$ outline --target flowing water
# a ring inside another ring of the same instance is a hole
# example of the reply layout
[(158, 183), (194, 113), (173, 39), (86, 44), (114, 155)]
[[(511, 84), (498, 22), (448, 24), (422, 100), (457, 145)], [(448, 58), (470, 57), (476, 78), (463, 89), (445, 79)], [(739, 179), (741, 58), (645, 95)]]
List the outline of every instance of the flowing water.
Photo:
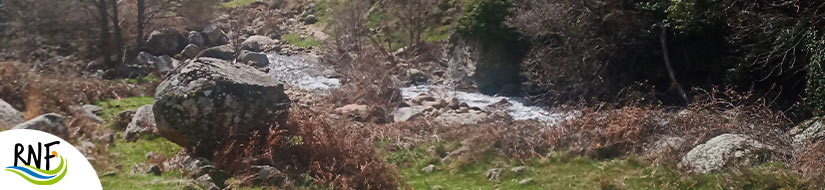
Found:
[[(459, 91), (443, 86), (431, 85), (425, 86), (411, 86), (402, 88), (401, 91), (404, 99), (409, 100), (422, 93), (430, 95), (437, 98), (449, 99), (455, 97), (461, 102), (465, 102), (470, 106), (492, 111), (502, 111), (508, 114), (515, 120), (535, 120), (550, 125), (562, 120), (569, 118), (570, 114), (550, 111), (541, 107), (524, 105), (523, 100), (519, 98), (491, 96), (479, 93)], [(327, 93), (332, 89), (340, 87), (340, 83), (339, 79), (326, 77), (324, 73), (330, 70), (330, 67), (320, 64), (317, 58), (306, 56), (287, 56), (275, 54), (267, 54), (270, 60), (270, 64), (267, 68), (271, 76), (279, 79), (289, 85), (303, 89), (323, 93)]]

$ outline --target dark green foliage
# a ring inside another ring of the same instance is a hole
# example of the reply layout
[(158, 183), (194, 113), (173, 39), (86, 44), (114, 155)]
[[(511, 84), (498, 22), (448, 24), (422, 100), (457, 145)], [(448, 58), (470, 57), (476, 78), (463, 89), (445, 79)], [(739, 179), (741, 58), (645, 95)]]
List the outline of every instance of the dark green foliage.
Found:
[(825, 61), (825, 39), (818, 33), (809, 32), (806, 35), (808, 39), (805, 50), (809, 52), (811, 57), (808, 65), (807, 80), (807, 85), (805, 91), (806, 101), (810, 106), (814, 108), (814, 113), (817, 115), (822, 115), (823, 111), (825, 111), (825, 68), (823, 68), (823, 61)]

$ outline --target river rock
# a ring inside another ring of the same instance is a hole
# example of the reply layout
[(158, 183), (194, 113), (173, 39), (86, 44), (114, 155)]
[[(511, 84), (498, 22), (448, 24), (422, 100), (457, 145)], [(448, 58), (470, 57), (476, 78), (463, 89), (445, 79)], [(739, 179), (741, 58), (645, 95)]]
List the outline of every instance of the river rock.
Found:
[(64, 138), (68, 136), (68, 130), (64, 123), (64, 116), (54, 113), (49, 113), (34, 118), (30, 120), (19, 124), (12, 128), (15, 129), (24, 129), (37, 130), (49, 133), (59, 137), (63, 137)]
[(746, 135), (734, 134), (724, 134), (713, 138), (703, 144), (697, 146), (687, 153), (682, 159), (678, 166), (690, 169), (695, 172), (702, 173), (708, 173), (717, 171), (732, 163), (741, 164), (753, 164), (750, 162), (758, 161), (757, 157), (764, 156), (758, 153), (770, 152), (774, 152), (775, 148), (757, 141)]
[(465, 113), (451, 112), (446, 112), (436, 116), (435, 121), (448, 126), (457, 125), (476, 124), (482, 121), (488, 117), (488, 114), (483, 112), (473, 110)]
[(223, 30), (219, 28), (219, 26), (215, 24), (211, 24), (204, 28), (203, 32), (205, 39), (205, 43), (209, 46), (219, 46), (223, 45), (228, 44), (229, 40), (229, 39), (226, 34)]
[(261, 53), (257, 52), (253, 52), (246, 50), (242, 50), (238, 60), (242, 63), (260, 68), (265, 67), (270, 64), (269, 59), (266, 54)]
[(789, 132), (792, 137), (792, 145), (795, 152), (801, 152), (811, 145), (825, 138), (825, 122), (821, 117), (817, 117), (808, 120), (792, 128)]
[(200, 32), (196, 31), (190, 31), (187, 38), (190, 44), (193, 44), (199, 47), (205, 47), (206, 45), (206, 43), (203, 36)]
[(429, 78), (427, 75), (427, 74), (420, 70), (416, 69), (410, 69), (408, 75), (409, 78), (408, 79), (412, 85), (422, 85), (427, 83), (429, 79)]
[(356, 104), (351, 104), (336, 109), (334, 110), (338, 113), (346, 116), (356, 121), (365, 122), (370, 122), (387, 123), (389, 122), (385, 112), (381, 108), (364, 105)]
[(215, 58), (224, 60), (228, 61), (232, 61), (235, 60), (235, 52), (231, 45), (223, 45), (222, 46), (218, 46), (209, 48), (204, 50), (197, 55), (196, 57), (204, 57)]
[(145, 50), (154, 55), (167, 55), (172, 56), (176, 54), (182, 50), (186, 44), (186, 39), (182, 36), (178, 30), (170, 28), (165, 28), (159, 30), (153, 31), (149, 36), (145, 45)]
[(244, 41), (241, 45), (241, 49), (244, 50), (248, 50), (254, 52), (260, 52), (265, 50), (269, 47), (271, 47), (277, 44), (278, 43), (274, 40), (270, 38), (265, 36), (255, 35), (256, 36), (251, 36)]
[(202, 50), (203, 49), (199, 46), (195, 44), (189, 44), (184, 48), (180, 54), (182, 55), (184, 59), (188, 59), (195, 58)]
[(141, 136), (144, 134), (153, 134), (157, 132), (155, 119), (152, 105), (146, 105), (141, 107), (135, 112), (134, 116), (131, 121), (128, 125), (124, 133), (124, 139), (128, 142), (133, 142), (137, 140)]
[(209, 158), (214, 154), (216, 143), (239, 136), (246, 136), (254, 132), (264, 133), (268, 131), (270, 126), (284, 123), (288, 115), (290, 100), (284, 92), (284, 87), (283, 83), (252, 67), (240, 64), (234, 64), (223, 60), (210, 58), (198, 58), (190, 61), (160, 84), (156, 91), (153, 110), (157, 124), (158, 134), (185, 148), (194, 155)]
[(421, 114), (424, 109), (422, 107), (418, 106), (413, 106), (409, 107), (405, 107), (399, 108), (392, 113), (394, 121), (397, 122), (409, 121), (418, 117), (422, 116), (422, 114)]
[(425, 94), (420, 94), (412, 99), (412, 102), (415, 104), (419, 104), (419, 105), (424, 103), (425, 102), (437, 101), (435, 100), (437, 99), (433, 97)]
[(0, 101), (0, 129), (7, 129), (11, 128), (11, 127), (21, 123), (24, 122), (24, 117), (22, 113), (14, 108), (9, 104), (3, 100), (1, 98)]

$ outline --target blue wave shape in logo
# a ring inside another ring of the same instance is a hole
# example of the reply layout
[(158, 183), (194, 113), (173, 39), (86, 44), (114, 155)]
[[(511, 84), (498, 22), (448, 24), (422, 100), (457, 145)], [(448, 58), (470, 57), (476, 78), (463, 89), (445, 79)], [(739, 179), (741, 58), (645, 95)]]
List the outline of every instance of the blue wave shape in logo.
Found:
[(39, 174), (29, 169), (29, 168), (17, 166), (13, 166), (5, 168), (8, 169), (12, 169), (16, 170), (21, 171), (33, 177), (38, 179), (43, 180), (51, 179), (57, 176), (57, 175), (46, 176), (42, 175)]

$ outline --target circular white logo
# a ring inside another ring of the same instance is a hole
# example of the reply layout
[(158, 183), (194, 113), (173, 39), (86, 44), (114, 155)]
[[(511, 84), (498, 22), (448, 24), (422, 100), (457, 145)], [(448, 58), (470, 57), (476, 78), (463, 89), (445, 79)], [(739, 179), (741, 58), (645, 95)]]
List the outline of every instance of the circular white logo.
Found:
[(74, 147), (64, 140), (51, 134), (34, 130), (19, 129), (0, 132), (0, 171), (0, 186), (16, 189), (103, 189), (94, 169), (85, 157)]

